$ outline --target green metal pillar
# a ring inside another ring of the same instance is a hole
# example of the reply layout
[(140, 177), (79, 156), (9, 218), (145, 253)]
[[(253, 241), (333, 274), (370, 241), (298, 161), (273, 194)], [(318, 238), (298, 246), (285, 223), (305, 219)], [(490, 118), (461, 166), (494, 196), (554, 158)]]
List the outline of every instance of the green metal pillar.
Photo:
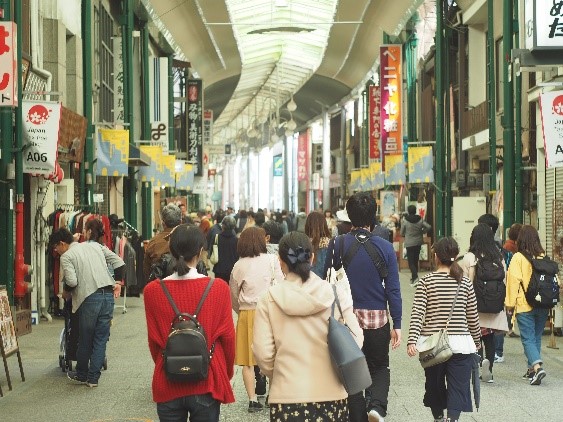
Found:
[[(143, 83), (142, 107), (142, 140), (150, 140), (151, 135), (150, 112), (149, 93), (150, 87), (149, 70), (150, 66), (149, 57), (149, 33), (148, 22), (144, 22), (142, 28), (142, 79)], [(150, 239), (152, 235), (152, 182), (142, 182), (141, 192), (142, 214), (142, 233), (144, 239)]]
[(174, 84), (173, 61), (173, 56), (171, 53), (168, 57), (168, 116), (168, 133), (169, 151), (173, 151), (177, 149), (175, 147), (174, 136)]
[(444, 181), (445, 175), (445, 151), (444, 144), (445, 140), (444, 131), (444, 80), (443, 76), (444, 68), (444, 43), (443, 4), (442, 0), (437, 0), (436, 5), (437, 22), (436, 31), (436, 54), (435, 58), (436, 98), (436, 149), (435, 164), (436, 168), (435, 219), (436, 237), (439, 239), (445, 236), (445, 185)]
[[(130, 144), (134, 144), (135, 139), (134, 126), (134, 90), (133, 67), (133, 42), (134, 14), (134, 0), (123, 0), (124, 20), (124, 25), (122, 33), (123, 39), (123, 52), (125, 72), (124, 85), (124, 100), (125, 122), (129, 124), (129, 140)], [(124, 201), (125, 218), (133, 227), (137, 228), (137, 189), (136, 172), (134, 167), (129, 167), (129, 172), (128, 177), (125, 181), (124, 192), (125, 196)]]
[(489, 160), (490, 188), (493, 192), (496, 190), (496, 106), (496, 91), (495, 68), (495, 49), (494, 26), (494, 7), (493, 0), (488, 0), (488, 21), (487, 44), (487, 82), (488, 104), (489, 149)]
[[(523, 177), (522, 170), (522, 76), (521, 73), (515, 76), (515, 153), (514, 155), (515, 159), (514, 163), (515, 165), (515, 209), (514, 222), (519, 223), (523, 223), (523, 195), (524, 193), (522, 177)], [(514, 36), (515, 43), (514, 48), (519, 50), (519, 41), (518, 0), (514, 4), (514, 15), (513, 26), (515, 37)]]
[(82, 0), (82, 36), (83, 50), (82, 54), (83, 64), (83, 91), (84, 115), (87, 121), (85, 146), (83, 160), (80, 167), (80, 203), (85, 204), (92, 204), (93, 183), (94, 137), (92, 89), (93, 85), (92, 68), (92, 7), (91, 0)]
[(448, 26), (444, 26), (444, 37), (445, 41), (444, 62), (443, 86), (445, 90), (444, 99), (445, 97), (444, 112), (445, 148), (446, 152), (445, 157), (445, 174), (444, 181), (445, 185), (444, 208), (445, 219), (444, 228), (444, 236), (451, 236), (451, 221), (452, 199), (452, 192), (451, 188), (452, 174), (451, 168), (452, 152), (451, 127), (450, 110), (452, 100), (450, 86), (450, 68), (451, 64), (450, 49), (450, 39), (452, 35), (452, 31)]
[(504, 85), (504, 96), (503, 137), (503, 228), (505, 229), (502, 233), (514, 223), (514, 212), (515, 182), (514, 177), (515, 173), (514, 162), (514, 102), (513, 84), (510, 72), (510, 60), (512, 47), (513, 31), (513, 0), (503, 0), (503, 57), (505, 58), (503, 63)]
[[(14, 275), (14, 225), (13, 186), (8, 179), (9, 169), (13, 162), (13, 130), (12, 117), (13, 109), (9, 107), (2, 107), (0, 110), (0, 128), (1, 144), (0, 177), (0, 245), (2, 245), (2, 253), (0, 253), (0, 276), (1, 284), (6, 284), (9, 299), (13, 305)], [(8, 22), (12, 20), (11, 11), (11, 1), (7, 0), (0, 1), (0, 6), (4, 11), (4, 17), (0, 20)]]
[[(405, 47), (407, 79), (407, 133), (408, 143), (416, 142), (417, 138), (416, 127), (417, 114), (416, 81), (416, 51), (418, 39), (416, 35), (416, 32), (412, 31), (407, 41)], [(415, 21), (419, 18), (413, 16), (412, 20)]]

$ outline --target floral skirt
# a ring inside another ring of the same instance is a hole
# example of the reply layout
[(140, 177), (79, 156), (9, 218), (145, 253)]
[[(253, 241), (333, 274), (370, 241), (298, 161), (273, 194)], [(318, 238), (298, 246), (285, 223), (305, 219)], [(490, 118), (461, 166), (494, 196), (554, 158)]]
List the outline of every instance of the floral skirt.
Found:
[(298, 403), (270, 404), (270, 422), (349, 422), (347, 399), (333, 401), (305, 403)]

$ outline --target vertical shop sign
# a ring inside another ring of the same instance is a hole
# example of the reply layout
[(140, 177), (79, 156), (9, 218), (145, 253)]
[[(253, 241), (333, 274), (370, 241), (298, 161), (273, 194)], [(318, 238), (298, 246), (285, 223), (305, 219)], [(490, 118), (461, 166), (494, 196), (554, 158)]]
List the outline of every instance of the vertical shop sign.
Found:
[(381, 104), (380, 87), (373, 85), (369, 87), (369, 121), (368, 125), (369, 133), (369, 159), (381, 159), (380, 150), (380, 108)]
[(308, 131), (300, 134), (298, 138), (297, 161), (297, 165), (298, 181), (303, 181), (307, 180), (308, 174)]
[(204, 145), (208, 145), (213, 143), (212, 134), (213, 112), (213, 110), (204, 110), (203, 123), (203, 143)]
[(532, 50), (559, 50), (563, 49), (563, 0), (534, 0), (534, 16), (532, 24), (533, 26), (533, 46)]
[(0, 22), (0, 107), (18, 107), (18, 101), (17, 94), (18, 90), (17, 65), (16, 51), (17, 53), (17, 25), (13, 22)]
[(283, 159), (282, 154), (278, 154), (273, 157), (273, 175), (274, 177), (279, 176), (283, 176)]
[(553, 91), (540, 95), (540, 105), (541, 119), (544, 141), (546, 168), (563, 167), (563, 91)]
[(61, 115), (61, 104), (54, 102), (23, 101), (22, 107), (23, 123), (23, 133), (25, 149), (23, 156), (23, 169), (24, 173), (42, 174), (50, 174), (55, 170)]
[(402, 104), (402, 45), (384, 45), (380, 47), (380, 72), (381, 118), (380, 123), (382, 156), (390, 154), (398, 154), (402, 153), (402, 114), (401, 110)]
[(113, 37), (113, 61), (114, 95), (114, 108), (113, 110), (114, 122), (120, 123), (124, 122), (124, 67), (123, 60), (122, 37)]
[(201, 177), (203, 168), (202, 162), (203, 128), (203, 91), (202, 86), (203, 84), (201, 79), (189, 79), (187, 85), (187, 111), (188, 115), (187, 136), (187, 152), (188, 162), (194, 165), (194, 174)]

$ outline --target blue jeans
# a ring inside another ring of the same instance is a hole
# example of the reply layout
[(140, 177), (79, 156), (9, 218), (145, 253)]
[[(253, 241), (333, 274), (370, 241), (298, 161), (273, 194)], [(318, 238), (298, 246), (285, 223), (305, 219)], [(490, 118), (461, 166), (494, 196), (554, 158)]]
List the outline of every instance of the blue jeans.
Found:
[(220, 413), (220, 403), (210, 394), (185, 396), (167, 402), (157, 403), (157, 411), (160, 422), (183, 422), (187, 421), (189, 416), (190, 422), (218, 422)]
[(548, 316), (549, 310), (545, 309), (535, 308), (528, 312), (518, 313), (516, 316), (520, 332), (521, 339), (528, 362), (528, 367), (531, 368), (536, 364), (542, 364), (543, 362), (541, 358), (541, 340), (542, 336)]
[(106, 354), (106, 347), (110, 332), (110, 324), (113, 317), (114, 301), (113, 293), (109, 292), (94, 292), (83, 301), (78, 310), (79, 316), (79, 340), (77, 352), (77, 361), (76, 370), (78, 378), (85, 380), (91, 383), (97, 383), (101, 374), (101, 370)]

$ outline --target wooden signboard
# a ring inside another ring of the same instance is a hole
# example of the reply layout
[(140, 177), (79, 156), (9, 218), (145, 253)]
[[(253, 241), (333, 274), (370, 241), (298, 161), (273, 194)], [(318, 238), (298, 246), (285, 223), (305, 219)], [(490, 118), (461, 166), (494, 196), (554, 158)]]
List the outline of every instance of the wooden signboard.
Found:
[[(1, 285), (0, 288), (0, 350), (2, 357), (6, 374), (9, 390), (12, 390), (11, 382), (7, 362), (8, 357), (15, 353), (17, 354), (22, 381), (25, 381), (19, 348), (13, 319), (6, 286)], [(0, 385), (0, 396), (4, 396), (3, 395)]]

